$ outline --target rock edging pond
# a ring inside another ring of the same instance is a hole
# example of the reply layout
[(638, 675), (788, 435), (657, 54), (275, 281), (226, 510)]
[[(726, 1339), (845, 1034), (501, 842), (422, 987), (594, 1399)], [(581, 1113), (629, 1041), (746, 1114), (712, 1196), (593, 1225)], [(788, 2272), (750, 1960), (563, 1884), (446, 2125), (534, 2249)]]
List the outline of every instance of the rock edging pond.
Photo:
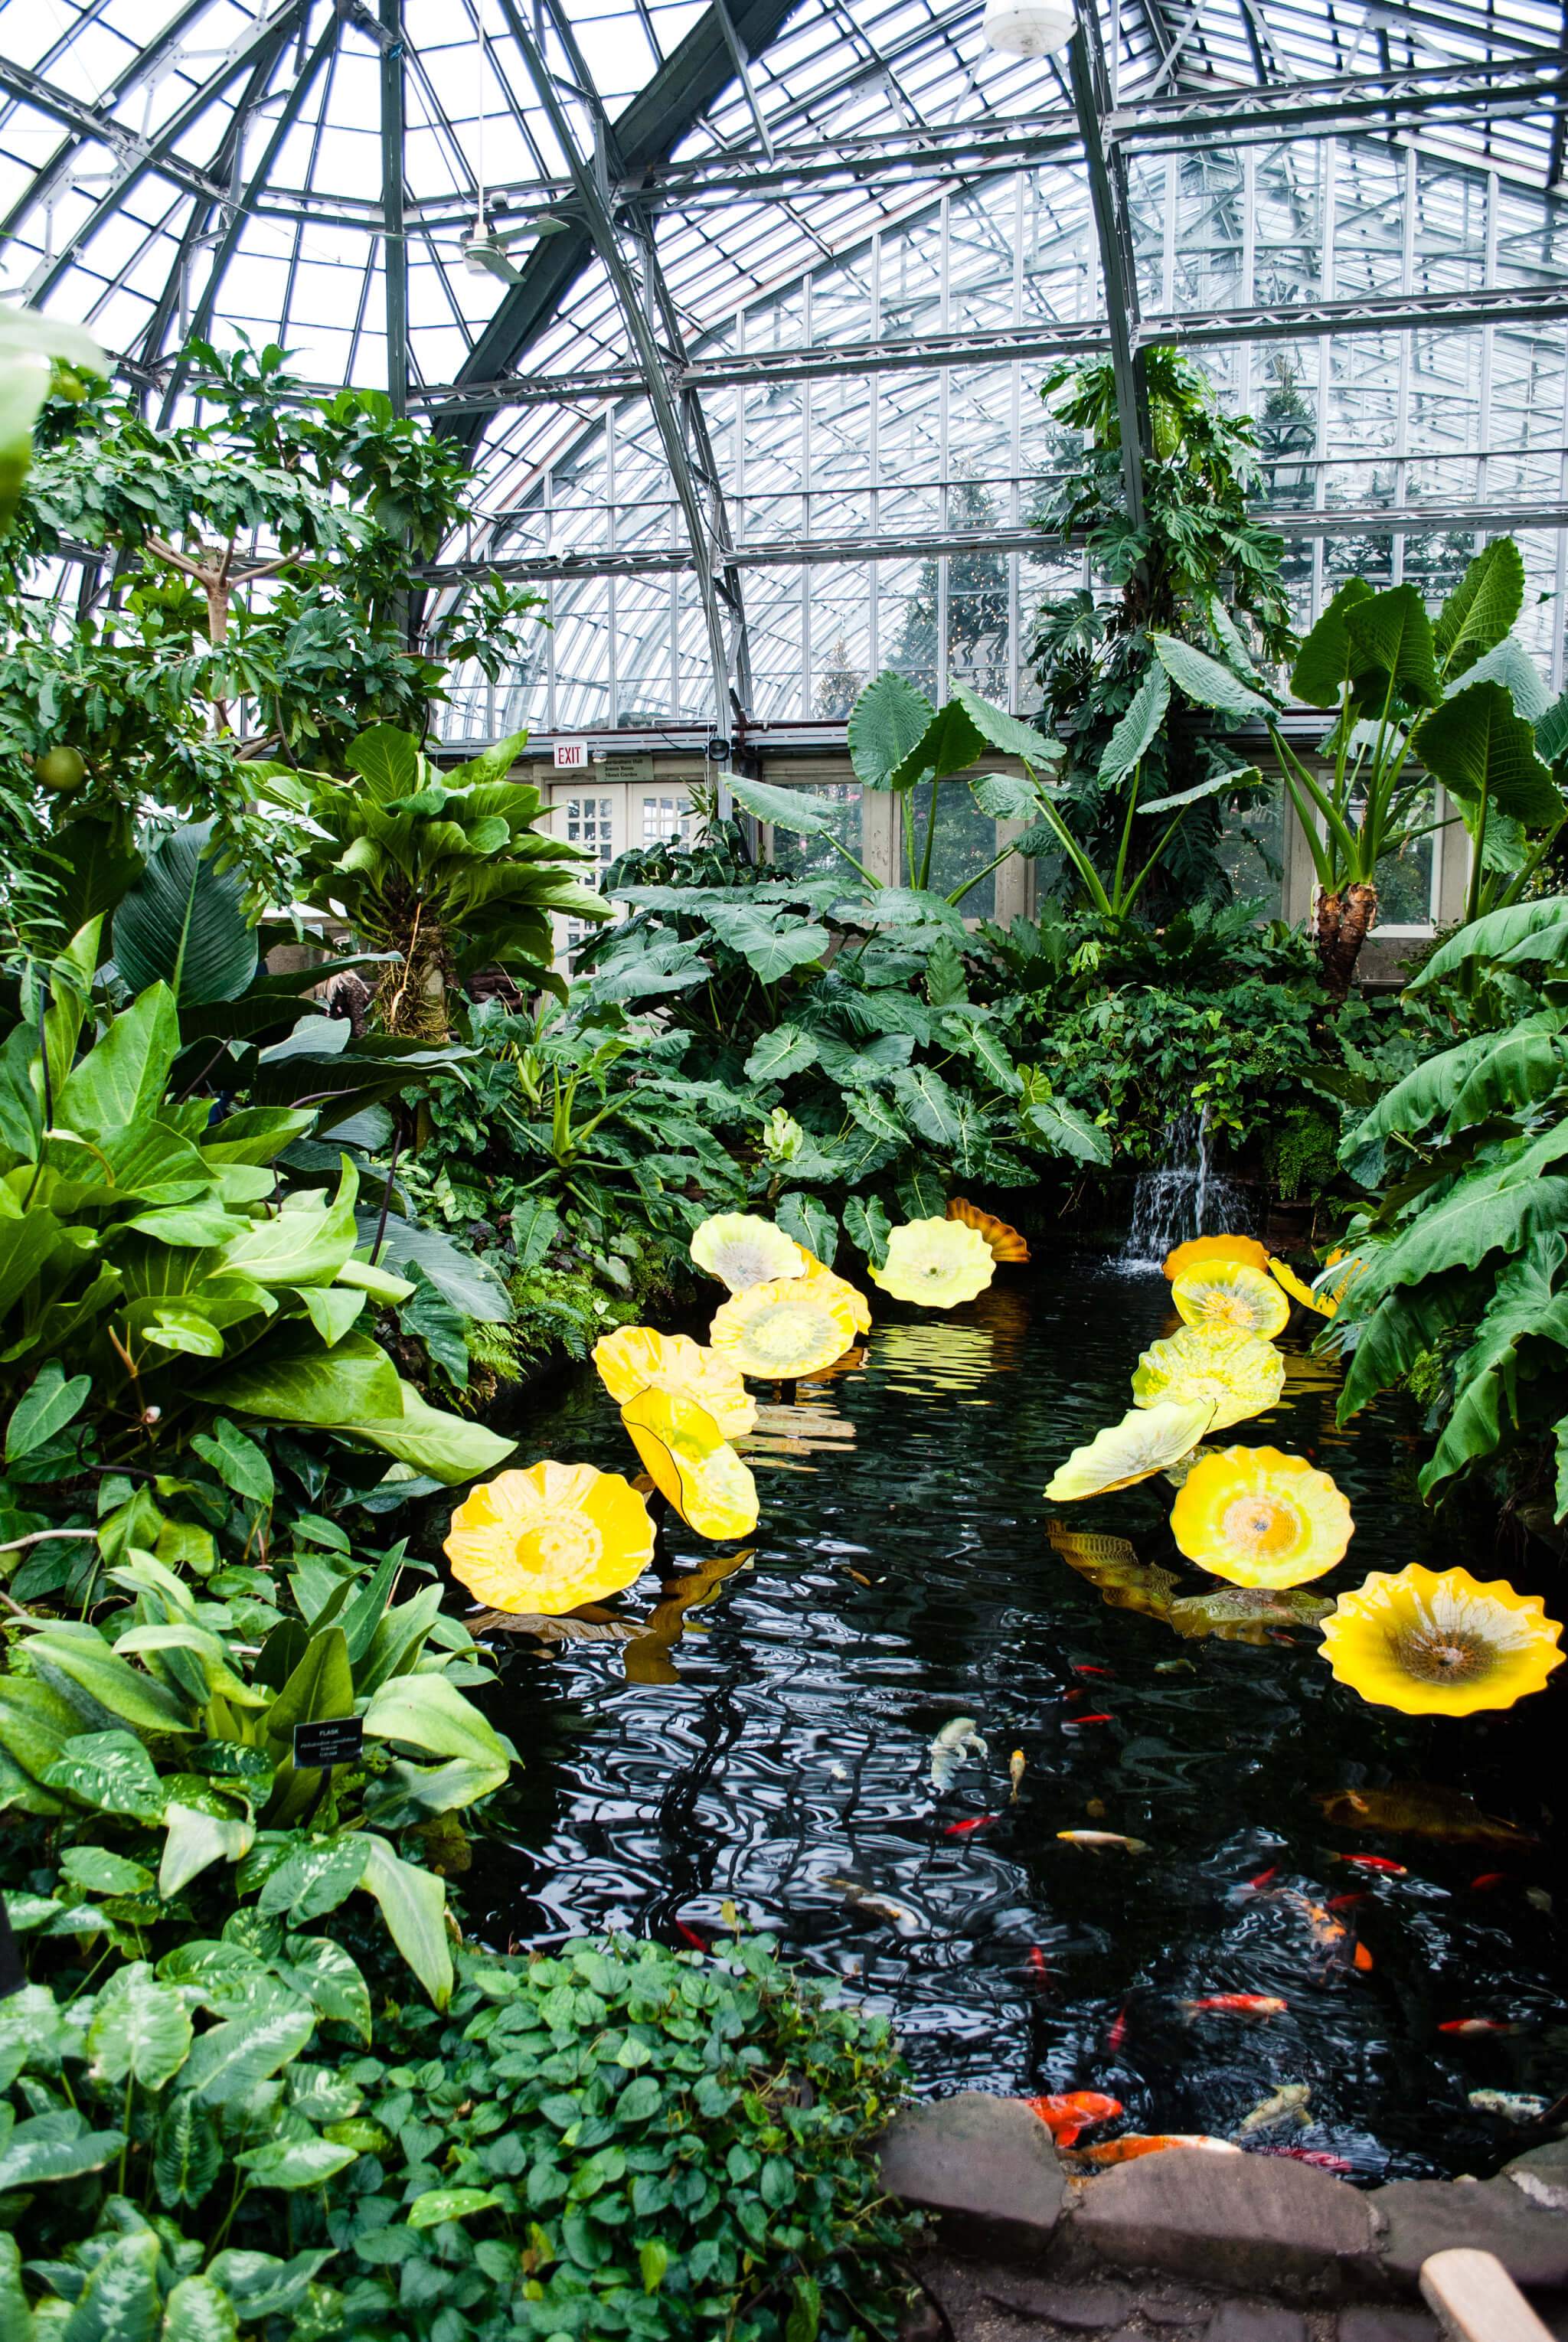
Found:
[(934, 2215), (942, 2250), (1067, 2285), (1069, 2300), (1087, 2279), (1104, 2292), (1110, 2273), (1144, 2272), (1233, 2294), (1262, 2295), (1314, 2310), (1415, 2297), (1422, 2261), (1444, 2247), (1473, 2246), (1496, 2255), (1518, 2284), (1551, 2307), (1568, 2309), (1568, 2139), (1554, 2140), (1511, 2162), (1492, 2180), (1402, 2180), (1366, 2191), (1288, 2157), (1171, 2147), (1087, 2177), (1068, 2172), (1044, 2126), (1023, 2102), (969, 2093), (906, 2108), (891, 2125), (880, 2147), (884, 2185), (904, 2203)]

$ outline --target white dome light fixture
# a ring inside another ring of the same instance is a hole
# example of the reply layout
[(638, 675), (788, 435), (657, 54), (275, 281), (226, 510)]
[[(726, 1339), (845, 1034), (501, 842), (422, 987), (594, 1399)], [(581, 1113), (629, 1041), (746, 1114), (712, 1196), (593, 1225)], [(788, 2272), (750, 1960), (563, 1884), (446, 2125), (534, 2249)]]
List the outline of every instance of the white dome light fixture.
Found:
[(987, 45), (996, 50), (1021, 56), (1042, 56), (1066, 47), (1076, 29), (1076, 11), (1072, 0), (987, 0), (983, 23), (983, 35)]

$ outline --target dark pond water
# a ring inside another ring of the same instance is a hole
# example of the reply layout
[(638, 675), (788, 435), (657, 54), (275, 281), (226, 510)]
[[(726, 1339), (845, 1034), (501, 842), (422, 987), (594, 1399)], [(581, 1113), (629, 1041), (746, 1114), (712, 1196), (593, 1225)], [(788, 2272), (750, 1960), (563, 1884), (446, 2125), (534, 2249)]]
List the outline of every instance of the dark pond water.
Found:
[[(921, 2091), (1111, 2091), (1136, 2129), (1228, 2135), (1282, 2083), (1308, 2085), (1311, 2127), (1253, 2137), (1343, 2157), (1362, 2177), (1491, 2169), (1532, 2137), (1468, 2104), (1474, 2089), (1556, 2097), (1568, 2087), (1568, 2034), (1552, 1808), (1560, 1801), (1561, 1688), (1490, 1720), (1408, 1719), (1365, 1705), (1333, 1679), (1310, 1625), (1222, 1622), (1219, 1633), (1177, 1605), (1215, 1590), (1173, 1546), (1164, 1479), (1066, 1509), (1040, 1494), (1065, 1452), (1124, 1412), (1139, 1349), (1174, 1324), (1163, 1279), (1070, 1259), (1048, 1269), (1001, 1270), (994, 1291), (952, 1316), (883, 1313), (861, 1367), (801, 1396), (841, 1420), (801, 1452), (756, 1456), (764, 1519), (749, 1547), (714, 1548), (674, 1523), (663, 1589), (652, 1576), (614, 1606), (652, 1638), (506, 1649), (492, 1709), (528, 1767), (504, 1845), (480, 1849), (466, 1897), (471, 1923), (490, 1943), (528, 1945), (614, 1927), (675, 1944), (724, 1933), (726, 1899), (798, 1958), (894, 2017)], [(1373, 1411), (1346, 1434), (1333, 1426), (1335, 1373), (1294, 1345), (1283, 1405), (1226, 1436), (1307, 1454), (1339, 1481), (1358, 1524), (1348, 1557), (1313, 1596), (1413, 1561), (1506, 1576), (1484, 1543), (1459, 1546), (1415, 1501), (1420, 1446), (1398, 1412)], [(587, 1370), (527, 1413), (519, 1463), (544, 1455), (635, 1471), (615, 1410)], [(1098, 1585), (1048, 1540), (1052, 1516), (1071, 1512), (1070, 1530), (1130, 1540), (1137, 1565)], [(958, 1715), (973, 1716), (989, 1745), (939, 1797), (929, 1784), (931, 1738)], [(1182, 2003), (1236, 1992), (1286, 1999), (1273, 2019), (1183, 2016)], [(1147, 1841), (1144, 1854), (1080, 1852), (1055, 1834), (1095, 1827)], [(1345, 1943), (1325, 1952), (1305, 1909), (1350, 1894)], [(1514, 2033), (1465, 2039), (1437, 2028), (1468, 2017), (1506, 2019)], [(1346, 1863), (1371, 1854), (1407, 1867), (1403, 1877)], [(1017, 1748), (1026, 1767), (1013, 1801), (1008, 1760)]]

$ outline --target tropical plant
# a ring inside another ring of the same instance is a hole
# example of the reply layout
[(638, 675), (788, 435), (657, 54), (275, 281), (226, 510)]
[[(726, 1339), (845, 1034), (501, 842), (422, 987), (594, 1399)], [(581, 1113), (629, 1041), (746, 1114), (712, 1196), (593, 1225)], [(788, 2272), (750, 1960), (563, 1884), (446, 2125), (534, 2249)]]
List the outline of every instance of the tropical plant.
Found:
[(195, 1941), (66, 2005), (35, 1987), (0, 2007), (0, 2109), (15, 2117), (0, 2181), (32, 2190), (25, 2276), (13, 2237), (0, 2237), (0, 2310), (18, 2342), (40, 2342), (72, 2316), (106, 2321), (108, 2310), (145, 2342), (179, 2342), (243, 2327), (258, 2341), (446, 2342), (628, 2330), (648, 2342), (682, 2342), (711, 2325), (764, 2342), (892, 2332), (911, 2290), (903, 2257), (918, 2228), (881, 2194), (873, 2145), (904, 2086), (885, 2019), (842, 2007), (780, 1966), (766, 1937), (720, 1943), (714, 1962), (650, 1944), (568, 1942), (552, 1957), (459, 1955), (449, 2011), (385, 2001), (373, 2023), (365, 1983), (336, 1942), (295, 1931), (280, 1917), (219, 1941)]
[(1169, 634), (1152, 637), (1168, 676), (1194, 704), (1264, 723), (1313, 863), (1318, 889), (1313, 936), (1324, 982), (1334, 999), (1345, 999), (1363, 942), (1376, 916), (1380, 868), (1438, 825), (1427, 813), (1432, 782), (1443, 784), (1473, 842), (1473, 866), (1467, 917), (1520, 897), (1543, 861), (1568, 810), (1549, 763), (1568, 749), (1568, 698), (1551, 708), (1532, 661), (1510, 633), (1523, 599), (1523, 562), (1512, 539), (1499, 538), (1476, 555), (1433, 626), (1416, 586), (1405, 584), (1377, 594), (1359, 576), (1342, 586), (1300, 649), (1290, 679), (1295, 698), (1334, 713), (1321, 752), (1333, 762), (1332, 779), (1321, 782), (1280, 731), (1278, 696), (1232, 652), (1223, 663)]
[(309, 819), (315, 834), (303, 854), (299, 899), (325, 913), (345, 916), (364, 943), (392, 956), (375, 996), (379, 1020), (387, 1032), (440, 1045), (450, 1036), (448, 990), (461, 978), (492, 965), (521, 974), (527, 986), (565, 991), (554, 968), (553, 914), (596, 923), (610, 917), (610, 905), (573, 880), (566, 866), (591, 859), (584, 849), (552, 838), (534, 827), (544, 808), (538, 790), (506, 777), (528, 736), (519, 733), (447, 774), (437, 772), (409, 734), (383, 724), (357, 736), (346, 750), (349, 776), (294, 775), (268, 766), (264, 790), (270, 801)]
[[(423, 730), (450, 663), (474, 659), (495, 678), (514, 655), (541, 598), (494, 586), (460, 602), (420, 644), (410, 638), (407, 614), (421, 594), (416, 572), (464, 515), (469, 476), (445, 440), (395, 415), (383, 394), (347, 388), (324, 403), (309, 399), (277, 347), (221, 355), (198, 339), (182, 355), (182, 380), (202, 391), (202, 420), (157, 425), (145, 419), (139, 400), (66, 382), (39, 419), (36, 458), (5, 541), (0, 597), (7, 641), (0, 655), (0, 754), (15, 781), (71, 790), (70, 807), (107, 820), (154, 806), (218, 818), (225, 846), (276, 899), (290, 900), (292, 832), (257, 810), (247, 762), (275, 743), (290, 760), (332, 758), (358, 727), (382, 717)], [(69, 544), (91, 548), (74, 620), (36, 584)], [(70, 328), (50, 326), (56, 349), (84, 362)]]
[[(290, 1588), (300, 1616), (190, 1586), (132, 1536), (105, 1574), (105, 1603), (129, 1596), (94, 1624), (29, 1620), (13, 1637), (0, 1686), (0, 1801), (15, 1813), (47, 1818), (55, 1883), (46, 1895), (6, 1898), (14, 1928), (39, 1936), (40, 1962), (98, 1937), (124, 1958), (145, 1961), (177, 1942), (218, 1937), (238, 1912), (302, 1923), (324, 1916), (361, 1888), (378, 1904), (393, 1940), (438, 2006), (444, 2007), (453, 1981), (441, 1877), (397, 1854), (396, 1837), (426, 1852), (417, 1835), (500, 1788), (515, 1756), (445, 1673), (473, 1645), (465, 1631), (442, 1616), (439, 1584), (394, 1604), (404, 1548), (393, 1546), (369, 1573), (351, 1556), (307, 1546), (292, 1556)], [(325, 1769), (295, 1741), (298, 1726), (357, 1717), (365, 1746)]]
[[(1041, 605), (1033, 651), (1044, 701), (1042, 726), (1067, 748), (1063, 816), (1077, 850), (1067, 856), (1074, 874), (1119, 872), (1167, 803), (1194, 808), (1180, 831), (1133, 855), (1146, 876), (1162, 867), (1161, 894), (1179, 900), (1224, 899), (1228, 887), (1216, 859), (1222, 800), (1254, 797), (1261, 782), (1213, 733), (1166, 722), (1153, 635), (1169, 632), (1222, 655), (1271, 666), (1287, 655), (1293, 639), (1281, 569), (1283, 540), (1246, 509), (1258, 477), (1258, 445), (1249, 419), (1227, 417), (1201, 367), (1170, 349), (1144, 354), (1152, 442), (1141, 463), (1144, 516), (1134, 527), (1126, 501), (1118, 402), (1111, 364), (1058, 367), (1041, 387), (1060, 429), (1076, 441), (1034, 520), (1054, 536), (1084, 536), (1092, 570), (1116, 591), (1112, 598), (1087, 586)], [(1129, 777), (1138, 766), (1147, 802), (1139, 809)], [(1128, 739), (1142, 736), (1142, 747), (1127, 755)]]
[(1342, 1422), (1410, 1374), (1430, 1370), (1431, 1426), (1442, 1436), (1419, 1480), (1426, 1496), (1508, 1444), (1526, 1467), (1532, 1443), (1557, 1443), (1556, 1518), (1568, 1512), (1568, 1186), (1558, 1166), (1568, 1147), (1568, 1017), (1560, 997), (1568, 955), (1568, 899), (1556, 896), (1503, 908), (1458, 931), (1429, 958), (1409, 992), (1472, 1032), (1427, 1057), (1383, 1095), (1342, 1142), (1341, 1163), (1361, 1186), (1376, 1191), (1341, 1240), (1362, 1270), (1345, 1288), (1326, 1341), (1351, 1353), (1339, 1409)]
[(71, 1480), (85, 1472), (165, 1474), (220, 1414), (294, 1427), (313, 1426), (375, 1448), (442, 1480), (461, 1480), (495, 1463), (510, 1444), (427, 1406), (364, 1327), (376, 1306), (405, 1301), (414, 1288), (363, 1256), (370, 1248), (355, 1218), (358, 1173), (342, 1157), (335, 1189), (284, 1186), (277, 1159), (316, 1119), (311, 1109), (259, 1104), (215, 1120), (212, 1098), (171, 1095), (174, 1068), (182, 1053), (181, 1014), (170, 986), (155, 982), (99, 1029), (85, 1013), (99, 932), (93, 921), (55, 965), (53, 987), (30, 970), (35, 1021), (18, 1022), (0, 1048), (0, 1399), (11, 1417), (5, 1454), (31, 1481)]

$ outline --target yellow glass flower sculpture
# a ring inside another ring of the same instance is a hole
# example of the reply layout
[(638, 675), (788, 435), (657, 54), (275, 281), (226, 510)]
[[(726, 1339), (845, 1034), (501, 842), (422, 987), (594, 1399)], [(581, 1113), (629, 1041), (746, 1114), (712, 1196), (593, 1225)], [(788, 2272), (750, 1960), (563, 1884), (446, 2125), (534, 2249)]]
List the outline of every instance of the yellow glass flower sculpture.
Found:
[(1270, 1272), (1285, 1293), (1303, 1306), (1317, 1314), (1331, 1317), (1336, 1313), (1337, 1302), (1327, 1293), (1318, 1294), (1285, 1264), (1272, 1256), (1267, 1266)]
[(721, 1436), (715, 1420), (691, 1395), (648, 1388), (622, 1407), (622, 1420), (654, 1484), (691, 1528), (717, 1541), (748, 1535), (757, 1526), (759, 1500), (753, 1474)]
[(1132, 1380), (1135, 1403), (1144, 1408), (1168, 1400), (1179, 1403), (1208, 1402), (1213, 1409), (1210, 1430), (1225, 1428), (1276, 1405), (1284, 1386), (1284, 1356), (1270, 1343), (1233, 1326), (1207, 1324), (1183, 1325), (1176, 1334), (1154, 1343), (1142, 1356)]
[(745, 1389), (739, 1370), (684, 1336), (667, 1336), (647, 1327), (623, 1327), (598, 1340), (590, 1355), (611, 1397), (623, 1406), (650, 1388), (691, 1396), (713, 1417), (721, 1437), (730, 1439), (752, 1430), (756, 1421), (756, 1405)]
[(1030, 1258), (1028, 1244), (1017, 1230), (1001, 1219), (984, 1212), (964, 1198), (954, 1197), (948, 1200), (945, 1217), (971, 1226), (983, 1236), (995, 1261), (1026, 1263)]
[(1197, 1404), (1165, 1403), (1131, 1410), (1119, 1425), (1102, 1430), (1088, 1446), (1074, 1450), (1058, 1469), (1044, 1493), (1050, 1498), (1071, 1502), (1125, 1486), (1164, 1471), (1195, 1446), (1209, 1426), (1213, 1406), (1207, 1402)]
[(624, 1478), (582, 1463), (572, 1466), (546, 1459), (524, 1470), (509, 1470), (474, 1489), (454, 1514), (444, 1546), (457, 1577), (484, 1604), (509, 1613), (557, 1615), (632, 1585), (654, 1553), (654, 1526), (642, 1498)]
[(1171, 1517), (1172, 1531), (1182, 1553), (1212, 1574), (1245, 1587), (1290, 1589), (1321, 1576), (1343, 1557), (1354, 1526), (1348, 1504), (1330, 1476), (1303, 1459), (1271, 1447), (1215, 1449), (1193, 1466), (1176, 1497)]
[(711, 1216), (694, 1232), (690, 1247), (693, 1261), (737, 1293), (758, 1284), (793, 1278), (805, 1275), (811, 1265), (811, 1256), (773, 1223), (751, 1215), (731, 1214)]
[(1173, 1281), (1172, 1298), (1180, 1316), (1189, 1325), (1209, 1324), (1229, 1326), (1270, 1340), (1286, 1326), (1291, 1306), (1282, 1290), (1264, 1271), (1244, 1261), (1213, 1260), (1183, 1269)]
[(808, 1266), (799, 1289), (804, 1293), (825, 1299), (841, 1301), (849, 1308), (855, 1329), (863, 1333), (871, 1331), (872, 1318), (870, 1306), (866, 1298), (854, 1284), (824, 1266), (807, 1253)]
[(1396, 1575), (1374, 1572), (1353, 1592), (1343, 1594), (1323, 1629), (1322, 1652), (1336, 1676), (1369, 1702), (1407, 1713), (1459, 1716), (1509, 1707), (1523, 1696), (1542, 1690), (1564, 1655), (1558, 1646), (1563, 1626), (1544, 1616), (1542, 1598), (1521, 1595), (1504, 1581), (1480, 1584), (1462, 1568), (1438, 1574), (1413, 1564)]
[(991, 1283), (996, 1263), (990, 1246), (980, 1231), (960, 1221), (927, 1217), (893, 1228), (889, 1236), (885, 1265), (869, 1271), (874, 1282), (894, 1297), (931, 1306), (950, 1308), (973, 1299)]
[(1223, 1234), (1213, 1236), (1197, 1237), (1174, 1247), (1164, 1258), (1164, 1276), (1172, 1282), (1190, 1267), (1213, 1261), (1238, 1261), (1262, 1270), (1266, 1269), (1271, 1257), (1265, 1246), (1256, 1239), (1243, 1236)]
[(793, 1278), (757, 1284), (738, 1294), (720, 1307), (710, 1328), (710, 1347), (716, 1356), (749, 1376), (790, 1380), (831, 1365), (852, 1346), (855, 1328), (853, 1312), (844, 1297)]

